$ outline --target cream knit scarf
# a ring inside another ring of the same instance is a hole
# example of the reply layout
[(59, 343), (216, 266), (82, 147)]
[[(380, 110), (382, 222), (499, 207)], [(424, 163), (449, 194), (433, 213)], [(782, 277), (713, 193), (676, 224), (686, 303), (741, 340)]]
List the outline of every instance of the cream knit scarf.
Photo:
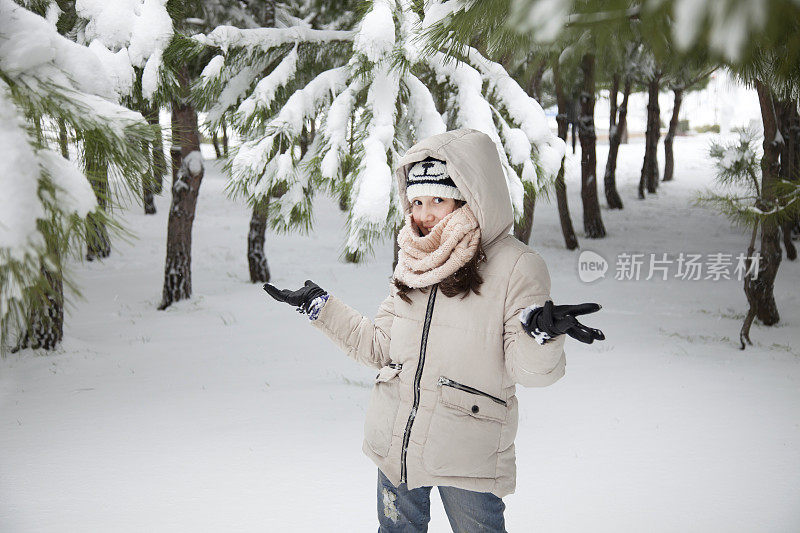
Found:
[(480, 230), (477, 219), (467, 203), (440, 220), (427, 236), (420, 236), (419, 231), (410, 214), (406, 215), (405, 224), (398, 234), (399, 256), (393, 278), (412, 288), (426, 287), (440, 282), (457, 271), (471, 260), (477, 251), (480, 241)]

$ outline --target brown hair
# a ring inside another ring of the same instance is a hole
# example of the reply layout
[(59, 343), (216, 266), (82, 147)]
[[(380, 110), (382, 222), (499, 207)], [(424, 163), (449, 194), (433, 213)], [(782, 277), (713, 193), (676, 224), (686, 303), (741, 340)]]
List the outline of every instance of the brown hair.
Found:
[[(454, 273), (439, 283), (439, 288), (443, 294), (448, 297), (453, 297), (464, 292), (462, 299), (469, 295), (470, 291), (480, 295), (479, 288), (484, 281), (478, 271), (479, 263), (486, 261), (486, 257), (483, 249), (479, 241), (477, 252), (467, 263)], [(411, 303), (411, 300), (406, 293), (414, 289), (394, 278), (393, 283), (398, 290), (397, 294), (404, 302)], [(462, 200), (456, 200), (458, 209), (467, 203)], [(427, 288), (422, 288), (422, 292), (427, 292)]]

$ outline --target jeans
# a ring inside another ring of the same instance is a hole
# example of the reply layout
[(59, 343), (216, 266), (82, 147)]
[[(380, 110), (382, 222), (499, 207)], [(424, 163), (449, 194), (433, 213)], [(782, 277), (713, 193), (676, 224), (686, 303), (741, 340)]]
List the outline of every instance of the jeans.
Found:
[[(378, 470), (377, 498), (378, 502), (379, 533), (408, 533), (427, 532), (430, 516), (430, 494), (432, 487), (420, 487), (408, 491), (406, 483), (401, 483), (399, 487), (394, 486), (382, 472)], [(491, 493), (477, 492), (440, 485), (438, 489), (452, 529), (456, 533), (486, 532), (491, 533), (505, 533), (504, 513), (505, 505), (500, 498)]]

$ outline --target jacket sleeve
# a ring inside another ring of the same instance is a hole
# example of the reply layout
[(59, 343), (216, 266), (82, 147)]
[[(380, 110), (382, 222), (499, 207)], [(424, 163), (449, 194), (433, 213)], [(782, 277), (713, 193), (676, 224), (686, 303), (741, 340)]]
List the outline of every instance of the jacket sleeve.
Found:
[(523, 309), (533, 304), (541, 306), (550, 298), (550, 277), (544, 260), (535, 252), (524, 252), (518, 259), (512, 271), (506, 293), (504, 325), (504, 349), (506, 370), (513, 381), (527, 387), (540, 387), (550, 385), (562, 377), (565, 372), (565, 359), (564, 346), (566, 335), (559, 335), (541, 345), (524, 331), (519, 316)]
[(373, 322), (332, 295), (322, 308), (316, 320), (310, 322), (338, 345), (348, 356), (367, 366), (378, 368), (385, 366), (390, 362), (389, 351), (391, 329), (394, 318), (394, 287), (389, 295), (382, 303)]

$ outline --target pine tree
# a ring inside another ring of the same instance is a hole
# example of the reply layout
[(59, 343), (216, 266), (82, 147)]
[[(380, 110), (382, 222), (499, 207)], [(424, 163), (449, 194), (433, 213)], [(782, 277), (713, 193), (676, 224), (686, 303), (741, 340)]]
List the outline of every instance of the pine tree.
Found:
[[(172, 35), (172, 22), (165, 8), (166, 0), (139, 0), (135, 2), (89, 2), (38, 0), (39, 5), (47, 4), (47, 9), (59, 13), (59, 25), (62, 32), (80, 44), (86, 45), (96, 54), (114, 82), (114, 89), (120, 102), (127, 107), (141, 113), (151, 125), (158, 125), (158, 114), (161, 102), (154, 98), (163, 51)], [(141, 177), (142, 202), (146, 215), (155, 213), (154, 195), (160, 193), (166, 168), (161, 134), (159, 128), (155, 142), (140, 145), (140, 149), (148, 154), (149, 165)], [(87, 259), (108, 257), (110, 251), (110, 243), (105, 226), (95, 221), (98, 239), (88, 244)], [(108, 181), (104, 174), (105, 163), (102, 159), (94, 162), (97, 170), (90, 172), (95, 193), (101, 206), (107, 204)]]
[[(0, 161), (4, 193), (0, 198), (0, 349), (5, 350), (11, 343), (16, 348), (55, 348), (63, 336), (64, 285), (77, 289), (60, 267), (65, 258), (79, 253), (82, 246), (97, 237), (90, 215), (107, 226), (119, 228), (100, 208), (86, 174), (92, 167), (86, 152), (87, 148), (107, 163), (108, 172), (117, 177), (127, 191), (137, 191), (139, 174), (146, 164), (137, 145), (131, 146), (129, 141), (150, 142), (154, 137), (151, 129), (139, 114), (117, 105), (113, 83), (95, 54), (89, 49), (59, 35), (54, 26), (59, 14), (52, 9), (47, 20), (9, 0), (0, 0), (0, 132), (5, 155)], [(69, 137), (79, 140), (76, 161), (68, 160)]]
[[(517, 218), (522, 212), (524, 181), (539, 189), (551, 183), (562, 163), (564, 144), (549, 132), (542, 108), (511, 79), (503, 68), (471, 47), (462, 48), (458, 58), (444, 46), (422, 54), (427, 45), (426, 30), (450, 12), (451, 3), (376, 0), (367, 6), (358, 31), (316, 30), (305, 27), (248, 29), (220, 28), (196, 39), (197, 43), (214, 49), (220, 55), (207, 68), (205, 87), (217, 86), (224, 109), (236, 106), (232, 120), (245, 140), (231, 160), (231, 191), (244, 195), (252, 205), (269, 198), (267, 221), (274, 230), (309, 229), (313, 192), (322, 187), (347, 198), (348, 235), (343, 254), (353, 260), (361, 260), (378, 238), (391, 236), (402, 221), (396, 206), (392, 172), (401, 154), (414, 142), (450, 128), (471, 127), (485, 132), (496, 141)], [(238, 87), (247, 87), (241, 98), (223, 99), (226, 88), (232, 90), (235, 73)], [(278, 63), (265, 78), (257, 74), (272, 63)], [(308, 131), (316, 132), (309, 143)]]
[[(749, 129), (739, 130), (737, 140), (727, 143), (713, 142), (709, 152), (717, 167), (717, 180), (722, 192), (700, 195), (699, 201), (713, 206), (730, 218), (733, 223), (752, 229), (747, 249), (746, 275), (744, 279), (744, 289), (750, 306), (740, 333), (741, 349), (751, 342), (749, 336), (751, 323), (756, 316), (766, 325), (773, 325), (780, 320), (772, 289), (781, 254), (777, 240), (777, 228), (782, 222), (796, 218), (800, 210), (800, 190), (795, 183), (777, 180), (776, 170), (780, 143), (772, 142), (777, 132), (777, 122), (764, 130), (763, 142), (764, 146), (763, 156), (759, 158), (756, 144), (761, 136), (759, 132)], [(760, 252), (756, 255), (756, 239), (760, 228), (762, 237)], [(762, 87), (759, 91), (760, 98), (764, 99), (769, 93)], [(765, 106), (773, 105), (771, 101), (764, 101)]]

